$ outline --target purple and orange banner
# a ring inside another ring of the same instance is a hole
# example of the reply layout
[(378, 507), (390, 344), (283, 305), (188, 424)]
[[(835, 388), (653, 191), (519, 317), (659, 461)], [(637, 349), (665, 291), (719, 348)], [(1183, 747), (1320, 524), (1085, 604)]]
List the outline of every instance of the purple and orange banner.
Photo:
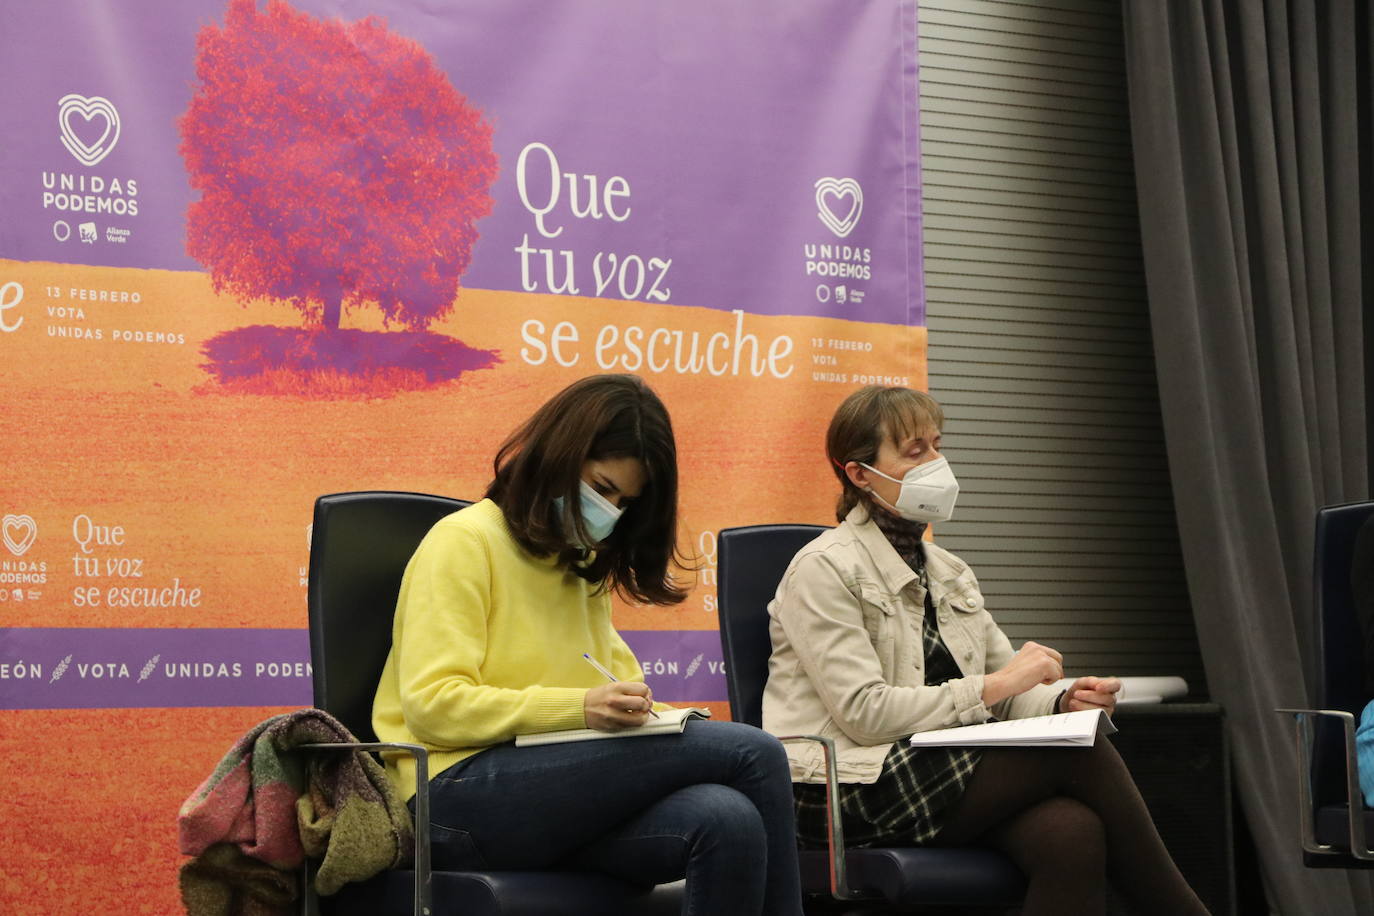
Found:
[(683, 543), (700, 568), (689, 601), (673, 609), (616, 605), (616, 618), (659, 698), (728, 709), (715, 613), (715, 531), (757, 522), (831, 522), (836, 486), (822, 455), (823, 430), (837, 402), (864, 383), (926, 384), (914, 0), (706, 0), (699, 2), (463, 0), (440, 11), (417, 0), (189, 0), (134, 3), (49, 0), (0, 12), (0, 83), (12, 89), (0, 116), (0, 394), (4, 397), (0, 489), (0, 749), (12, 777), (0, 818), (0, 912), (176, 912), (174, 812), (238, 735), (272, 712), (311, 703), (305, 596), (313, 500), (323, 493), (381, 488), (480, 497), (497, 447), (517, 423), (568, 382), (594, 372), (637, 372), (661, 394), (673, 417), (681, 458)]

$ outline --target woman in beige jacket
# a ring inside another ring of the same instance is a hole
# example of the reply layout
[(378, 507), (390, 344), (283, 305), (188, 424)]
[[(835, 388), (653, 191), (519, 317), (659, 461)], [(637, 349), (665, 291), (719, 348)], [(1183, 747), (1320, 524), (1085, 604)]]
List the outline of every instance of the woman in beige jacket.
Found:
[[(775, 734), (813, 733), (833, 737), (837, 747), (842, 817), (849, 845), (987, 844), (1004, 850), (1028, 876), (1024, 914), (1103, 913), (1107, 878), (1141, 913), (1206, 913), (1166, 851), (1129, 773), (1111, 744), (1101, 737), (1092, 748), (913, 748), (905, 739), (918, 731), (1091, 708), (1113, 712), (1119, 680), (1081, 676), (1062, 692), (1050, 686), (1063, 676), (1063, 657), (1052, 648), (1028, 641), (1017, 651), (989, 614), (972, 570), (958, 558), (923, 538), (927, 523), (951, 518), (959, 486), (940, 450), (943, 415), (938, 403), (921, 391), (871, 386), (856, 391), (840, 406), (828, 429), (827, 452), (842, 487), (837, 514), (840, 524), (802, 549), (792, 561), (769, 608), (773, 651), (763, 703), (763, 726)], [(788, 744), (802, 845), (825, 845), (824, 773), (819, 746)]]

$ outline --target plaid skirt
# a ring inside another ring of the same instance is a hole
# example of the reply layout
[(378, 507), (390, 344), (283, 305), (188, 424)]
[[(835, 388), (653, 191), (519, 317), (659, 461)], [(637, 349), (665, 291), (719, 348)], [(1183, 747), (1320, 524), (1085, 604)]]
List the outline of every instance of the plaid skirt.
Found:
[[(903, 740), (894, 744), (885, 759), (878, 780), (871, 784), (840, 784), (839, 789), (840, 807), (846, 845), (859, 847), (886, 844), (921, 845), (933, 839), (944, 824), (944, 816), (961, 796), (980, 757), (977, 748), (915, 748)], [(793, 784), (798, 842), (804, 848), (824, 848), (827, 843), (827, 820), (824, 785)]]

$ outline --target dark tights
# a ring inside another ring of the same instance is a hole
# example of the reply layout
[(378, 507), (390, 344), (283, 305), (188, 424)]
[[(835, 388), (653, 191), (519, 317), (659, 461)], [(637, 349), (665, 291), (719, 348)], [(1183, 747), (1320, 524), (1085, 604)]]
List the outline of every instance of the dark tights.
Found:
[(961, 799), (951, 810), (935, 844), (960, 845), (977, 842), (1003, 850), (1026, 873), (1029, 884), (1022, 915), (1041, 914), (1103, 914), (1107, 879), (1134, 912), (1142, 914), (1207, 914), (1207, 910), (1183, 878), (1163, 844), (1128, 769), (1111, 743), (1100, 736), (1092, 748), (986, 748)]

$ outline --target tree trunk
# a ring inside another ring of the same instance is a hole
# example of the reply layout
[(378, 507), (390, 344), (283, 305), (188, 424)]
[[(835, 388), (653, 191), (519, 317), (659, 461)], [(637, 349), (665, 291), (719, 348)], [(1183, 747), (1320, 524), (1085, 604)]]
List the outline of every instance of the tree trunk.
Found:
[(336, 330), (340, 327), (341, 313), (341, 297), (336, 296), (330, 298), (324, 302), (322, 318), (322, 322), (324, 329), (328, 331)]

